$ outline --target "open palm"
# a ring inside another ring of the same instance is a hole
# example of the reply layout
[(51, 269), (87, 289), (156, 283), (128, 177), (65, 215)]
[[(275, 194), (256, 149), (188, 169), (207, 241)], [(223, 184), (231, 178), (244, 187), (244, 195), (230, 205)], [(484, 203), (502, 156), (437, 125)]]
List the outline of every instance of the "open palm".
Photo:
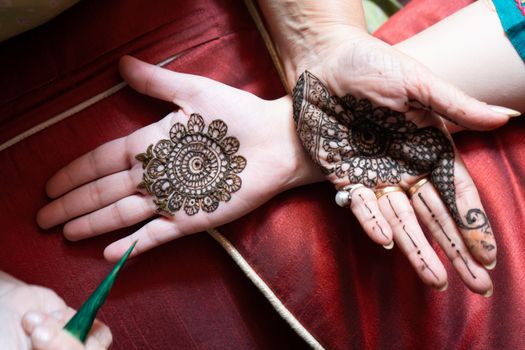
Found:
[[(443, 290), (447, 285), (446, 271), (421, 230), (417, 218), (428, 227), (468, 287), (474, 291), (489, 296), (492, 292), (492, 283), (484, 267), (493, 268), (496, 260), (496, 246), (493, 234), (473, 182), (455, 148), (443, 121), (448, 121), (453, 128), (491, 129), (507, 121), (509, 116), (495, 111), (489, 106), (468, 96), (435, 76), (423, 66), (384, 43), (365, 34), (333, 45), (322, 62), (312, 61), (295, 86), (293, 100), (297, 131), (304, 147), (338, 189), (359, 183), (365, 186), (352, 192), (351, 208), (366, 232), (374, 241), (390, 248), (393, 239), (410, 261), (424, 282)], [(426, 176), (429, 180), (410, 201), (402, 191), (392, 192), (377, 199), (373, 192), (390, 185), (398, 185), (406, 191)]]
[[(36, 219), (40, 226), (46, 228), (65, 222), (64, 233), (69, 240), (79, 240), (119, 229), (155, 217), (135, 233), (108, 246), (105, 251), (106, 259), (117, 260), (134, 240), (138, 240), (133, 256), (173, 239), (227, 223), (248, 213), (281, 191), (318, 176), (296, 138), (291, 113), (291, 104), (288, 97), (273, 101), (265, 101), (251, 94), (202, 77), (178, 73), (147, 64), (130, 57), (124, 57), (120, 64), (121, 74), (133, 88), (148, 95), (172, 102), (180, 108), (162, 119), (127, 136), (102, 145), (59, 170), (49, 181), (46, 189), (49, 196), (55, 200), (40, 210)], [(180, 182), (169, 181), (169, 177), (185, 171), (185, 181), (190, 181), (192, 186), (202, 180), (193, 172), (204, 171), (211, 179), (221, 175), (221, 164), (211, 164), (208, 155), (215, 152), (202, 140), (198, 157), (185, 157), (187, 149), (177, 153), (171, 173), (162, 154), (162, 146), (178, 147), (184, 138), (194, 132), (212, 136), (197, 136), (207, 142), (220, 144), (228, 159), (224, 165), (229, 171), (221, 183), (204, 180), (203, 188), (192, 189), (180, 188)], [(219, 186), (208, 195), (199, 197), (199, 193), (214, 184)], [(178, 195), (167, 196), (177, 186)], [(139, 194), (137, 187), (140, 183), (143, 190)], [(156, 216), (158, 212), (171, 215)]]

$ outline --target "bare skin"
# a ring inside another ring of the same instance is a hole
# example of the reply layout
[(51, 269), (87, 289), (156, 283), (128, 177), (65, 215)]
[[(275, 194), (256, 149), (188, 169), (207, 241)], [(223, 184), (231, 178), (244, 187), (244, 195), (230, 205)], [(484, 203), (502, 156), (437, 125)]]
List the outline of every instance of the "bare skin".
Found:
[(75, 311), (66, 305), (64, 301), (52, 290), (39, 286), (29, 285), (5, 273), (0, 271), (0, 316), (2, 327), (0, 334), (0, 348), (5, 349), (66, 350), (99, 350), (108, 349), (112, 342), (112, 336), (108, 327), (97, 320), (90, 332), (85, 344), (81, 343), (67, 332), (62, 329), (68, 320), (74, 315)]

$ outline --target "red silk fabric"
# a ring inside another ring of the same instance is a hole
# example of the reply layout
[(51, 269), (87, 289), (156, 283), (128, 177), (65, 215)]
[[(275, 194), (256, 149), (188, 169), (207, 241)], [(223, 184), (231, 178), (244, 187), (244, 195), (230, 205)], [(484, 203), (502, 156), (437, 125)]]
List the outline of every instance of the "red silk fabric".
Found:
[[(451, 285), (446, 293), (440, 293), (423, 286), (400, 251), (385, 251), (366, 237), (349, 211), (337, 207), (333, 201), (334, 189), (325, 183), (284, 192), (246, 217), (220, 228), (290, 311), (324, 347), (332, 349), (363, 348), (386, 349), (524, 349), (525, 305), (524, 241), (521, 233), (525, 227), (523, 180), (525, 161), (524, 121), (520, 118), (491, 133), (464, 133), (454, 137), (478, 188), (498, 239), (498, 265), (492, 274), (495, 285), (495, 294), (490, 300), (470, 293), (446, 263)], [(207, 76), (267, 98), (276, 98), (284, 92), (258, 33), (241, 2), (231, 0), (153, 1), (151, 2), (83, 1), (51, 22), (0, 45), (0, 144), (16, 135), (119, 83), (115, 62), (125, 52), (154, 63), (179, 54), (168, 68)], [(129, 262), (100, 315), (113, 331), (116, 349), (232, 349), (303, 348), (307, 347), (280, 318), (224, 252), (208, 235), (200, 233), (162, 246)], [(92, 148), (155, 121), (170, 111), (171, 105), (145, 97), (126, 88), (88, 108), (0, 152), (0, 222), (2, 226), (0, 268), (28, 282), (52, 287), (70, 304), (77, 308), (111, 267), (101, 258), (104, 245), (134, 231), (136, 227), (80, 242), (68, 243), (60, 234), (60, 227), (42, 233), (34, 222), (36, 210), (47, 202), (43, 189), (45, 181), (62, 166)], [(386, 41), (395, 42), (409, 36), (470, 2), (414, 0), (376, 33)]]

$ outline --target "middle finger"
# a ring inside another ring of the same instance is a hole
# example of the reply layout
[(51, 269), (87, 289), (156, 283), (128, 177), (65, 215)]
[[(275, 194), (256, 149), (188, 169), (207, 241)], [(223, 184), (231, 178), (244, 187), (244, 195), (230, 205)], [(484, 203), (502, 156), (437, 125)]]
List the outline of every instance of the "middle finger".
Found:
[(132, 169), (110, 175), (84, 185), (70, 192), (48, 204), (40, 210), (37, 215), (37, 222), (41, 228), (46, 229), (70, 220), (81, 215), (100, 209), (138, 191), (136, 186), (140, 181), (142, 170), (139, 165), (135, 165)]

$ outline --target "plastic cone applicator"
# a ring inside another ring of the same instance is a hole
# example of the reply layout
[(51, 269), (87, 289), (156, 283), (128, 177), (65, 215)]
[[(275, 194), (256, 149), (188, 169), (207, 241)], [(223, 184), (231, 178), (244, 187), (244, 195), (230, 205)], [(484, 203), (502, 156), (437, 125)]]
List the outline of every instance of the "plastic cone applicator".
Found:
[(88, 299), (84, 303), (73, 317), (69, 321), (63, 328), (83, 343), (85, 341), (95, 319), (98, 311), (105, 301), (111, 289), (118, 274), (122, 268), (128, 257), (136, 245), (137, 241), (135, 241), (118, 262), (112, 270), (101, 283)]

